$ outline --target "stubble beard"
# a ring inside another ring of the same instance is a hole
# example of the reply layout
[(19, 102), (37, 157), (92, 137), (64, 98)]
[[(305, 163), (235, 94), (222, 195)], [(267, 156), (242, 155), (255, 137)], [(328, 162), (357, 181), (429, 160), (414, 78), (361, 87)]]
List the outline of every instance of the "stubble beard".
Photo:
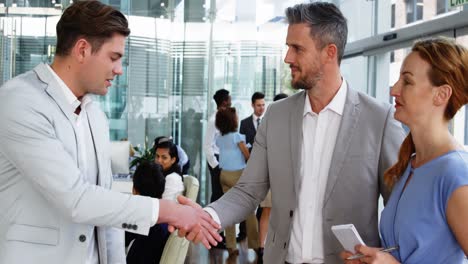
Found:
[(311, 76), (309, 75), (305, 78), (300, 79), (297, 81), (291, 80), (291, 84), (294, 89), (299, 90), (303, 90), (307, 91), (312, 89), (317, 86), (317, 83), (322, 79), (323, 73), (322, 71), (318, 71), (318, 72), (314, 74)]

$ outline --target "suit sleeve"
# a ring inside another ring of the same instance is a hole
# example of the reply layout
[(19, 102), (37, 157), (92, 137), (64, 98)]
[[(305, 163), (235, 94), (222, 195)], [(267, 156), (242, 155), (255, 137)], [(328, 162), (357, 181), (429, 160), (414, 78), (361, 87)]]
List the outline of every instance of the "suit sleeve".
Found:
[(243, 120), (242, 119), (239, 131), (239, 133), (245, 136), (245, 142), (250, 153), (251, 153), (253, 146), (253, 142), (249, 142), (248, 133), (248, 118), (247, 118)]
[(245, 122), (246, 120), (245, 119), (241, 121), (240, 126), (239, 133), (245, 135), (247, 134), (246, 127), (246, 122)]
[(380, 192), (384, 200), (385, 205), (390, 195), (391, 191), (384, 183), (384, 174), (386, 170), (396, 163), (400, 147), (405, 137), (405, 133), (400, 123), (394, 119), (394, 112), (391, 107), (388, 108), (385, 125), (383, 132), (380, 155), (379, 162), (379, 167), (378, 171), (379, 175), (379, 186)]
[(0, 120), (2, 124), (0, 128), (0, 150), (13, 170), (15, 177), (22, 178), (29, 182), (46, 200), (62, 214), (76, 223), (121, 228), (123, 223), (138, 224), (138, 229), (132, 231), (138, 233), (147, 234), (152, 223), (152, 199), (145, 197), (138, 197), (111, 191), (102, 187), (87, 183), (77, 166), (77, 162), (67, 150), (56, 134), (55, 126), (65, 126), (69, 124), (56, 124), (54, 117), (60, 114), (48, 99), (41, 95), (36, 97), (19, 91), (13, 95), (9, 94), (8, 100), (0, 100)]

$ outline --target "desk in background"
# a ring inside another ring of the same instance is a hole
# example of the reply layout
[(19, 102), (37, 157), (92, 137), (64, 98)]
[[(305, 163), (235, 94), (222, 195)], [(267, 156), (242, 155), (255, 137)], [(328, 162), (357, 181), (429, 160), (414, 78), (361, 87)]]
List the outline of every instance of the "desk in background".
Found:
[(113, 179), (112, 190), (119, 191), (119, 192), (132, 194), (132, 190), (133, 184), (131, 176), (131, 174), (113, 174)]

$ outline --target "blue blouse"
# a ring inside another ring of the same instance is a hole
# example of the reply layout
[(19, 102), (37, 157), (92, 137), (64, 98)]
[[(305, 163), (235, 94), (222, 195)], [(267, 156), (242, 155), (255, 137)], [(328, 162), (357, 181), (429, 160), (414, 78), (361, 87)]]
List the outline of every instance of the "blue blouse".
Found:
[(246, 164), (245, 158), (240, 149), (238, 145), (239, 142), (246, 142), (246, 136), (237, 132), (232, 132), (216, 138), (216, 144), (219, 149), (219, 165), (222, 170), (229, 171), (235, 171), (240, 170), (245, 168)]
[[(383, 247), (399, 246), (398, 250), (392, 252), (392, 255), (402, 263), (410, 264), (415, 263), (463, 263), (465, 255), (461, 247), (457, 242), (447, 222), (446, 211), (448, 201), (454, 191), (458, 188), (468, 184), (468, 152), (462, 151), (451, 151), (415, 169), (409, 164), (403, 175), (395, 185), (389, 200), (382, 213), (380, 225)], [(413, 176), (403, 192), (404, 186), (412, 170)]]

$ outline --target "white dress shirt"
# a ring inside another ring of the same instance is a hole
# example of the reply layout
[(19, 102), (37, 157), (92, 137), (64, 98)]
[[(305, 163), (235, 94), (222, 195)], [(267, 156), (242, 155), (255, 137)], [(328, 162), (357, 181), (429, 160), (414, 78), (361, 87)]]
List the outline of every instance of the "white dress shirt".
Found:
[(185, 151), (178, 145), (176, 145), (178, 153), (179, 160), (178, 164), (182, 172), (183, 167), (189, 160), (189, 159)]
[(209, 119), (207, 123), (207, 129), (205, 135), (203, 148), (207, 161), (211, 168), (213, 168), (217, 167), (219, 163), (215, 156), (215, 155), (219, 154), (219, 149), (216, 144), (216, 138), (219, 137), (220, 133), (218, 129), (217, 129), (215, 125), (216, 111)]
[[(93, 185), (97, 185), (98, 169), (97, 158), (88, 118), (87, 108), (92, 101), (92, 96), (87, 94), (83, 97), (81, 102), (78, 99), (63, 81), (48, 64), (47, 70), (48, 68), (58, 83), (64, 95), (66, 100), (72, 107), (74, 109), (81, 105), (81, 111), (78, 115), (74, 114), (76, 118), (75, 123), (77, 129), (78, 151), (78, 166), (81, 173), (86, 181)], [(85, 264), (98, 264), (99, 262), (98, 247), (97, 249), (95, 234), (96, 236), (95, 228), (90, 236), (90, 243), (88, 249), (88, 256)], [(153, 210), (152, 214), (153, 218), (153, 223), (156, 224), (159, 214), (159, 199), (152, 199), (153, 203)]]
[(345, 103), (347, 91), (347, 86), (344, 79), (340, 88), (330, 103), (322, 110), (318, 114), (313, 112), (310, 103), (308, 95), (306, 96), (305, 101), (303, 120), (303, 144), (301, 148), (302, 154), (300, 171), (301, 171), (298, 209), (293, 217), (293, 225), (286, 261), (290, 263), (324, 263), (323, 236), (322, 222), (323, 216), (322, 212), (324, 196), (332, 157)]
[(164, 191), (162, 195), (162, 199), (170, 200), (178, 202), (177, 201), (177, 197), (178, 195), (182, 195), (185, 188), (182, 179), (182, 177), (178, 174), (174, 172), (165, 177), (165, 187)]
[(259, 121), (258, 123), (259, 118), (261, 123), (263, 117), (261, 116), (259, 117), (254, 114), (252, 116), (252, 120), (256, 131), (258, 129)]

